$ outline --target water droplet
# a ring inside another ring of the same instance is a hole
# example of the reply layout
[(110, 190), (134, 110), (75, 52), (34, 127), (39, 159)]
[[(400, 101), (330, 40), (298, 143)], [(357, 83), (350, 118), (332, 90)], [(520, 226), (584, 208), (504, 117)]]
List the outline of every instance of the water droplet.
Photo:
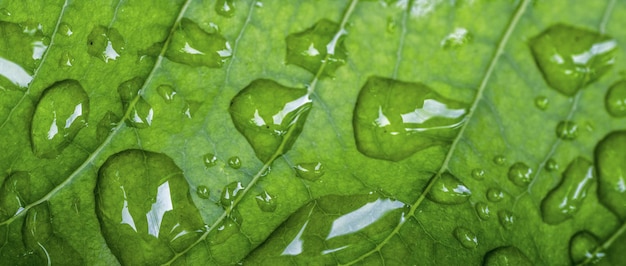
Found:
[(559, 169), (559, 165), (558, 164), (555, 160), (551, 158), (546, 161), (545, 168), (548, 171), (555, 171)]
[(471, 174), (474, 179), (481, 180), (483, 179), (485, 174), (485, 170), (480, 168), (476, 168), (472, 170)]
[(33, 117), (31, 127), (31, 134), (32, 148), (35, 155), (40, 158), (54, 158), (60, 154), (72, 141), (82, 128), (86, 127), (89, 114), (89, 99), (87, 94), (78, 81), (74, 80), (64, 80), (55, 83), (46, 89), (43, 93), (36, 107)]
[(503, 198), (504, 200), (505, 195), (503, 191), (499, 189), (495, 188), (489, 188), (486, 194), (487, 199), (492, 202), (500, 202)]
[(510, 229), (514, 225), (515, 219), (515, 218), (512, 212), (505, 210), (499, 210), (497, 213), (500, 224), (506, 229)]
[(198, 24), (188, 19), (183, 18), (172, 36), (170, 44), (165, 54), (168, 59), (175, 62), (196, 67), (203, 66), (214, 68), (221, 67), (226, 60), (232, 56), (232, 50), (230, 45), (223, 36), (216, 32), (212, 33), (205, 32)]
[(471, 192), (463, 183), (448, 172), (444, 173), (436, 180), (427, 196), (431, 200), (438, 203), (445, 204), (460, 204), (465, 202), (470, 198)]
[(176, 94), (177, 94), (173, 87), (170, 85), (169, 85), (164, 84), (157, 87), (157, 91), (158, 93), (163, 99), (168, 104), (172, 102)]
[(571, 260), (577, 265), (590, 265), (598, 263), (606, 254), (598, 249), (599, 245), (599, 242), (596, 236), (591, 233), (587, 231), (580, 231), (573, 236), (570, 240), (569, 252)]
[(593, 163), (586, 159), (581, 157), (576, 157), (569, 165), (563, 174), (561, 182), (553, 189), (549, 193), (543, 200), (541, 206), (543, 221), (549, 224), (558, 224), (573, 217), (581, 207), (587, 195), (587, 191), (593, 183), (594, 175), (594, 170)]
[(170, 157), (164, 154), (132, 149), (120, 152), (109, 157), (99, 170), (96, 192), (96, 211), (107, 245), (122, 264), (133, 265), (145, 264), (156, 265), (161, 264), (171, 259), (175, 252), (181, 252), (197, 240), (202, 234), (205, 227), (199, 211), (195, 206), (191, 198), (189, 186), (181, 170)]
[(113, 28), (108, 28), (104, 26), (96, 26), (89, 35), (87, 39), (87, 52), (92, 56), (100, 59), (107, 63), (111, 60), (117, 60), (121, 54), (124, 50), (126, 45), (124, 39), (117, 29)]
[(387, 20), (387, 32), (390, 33), (394, 33), (397, 27), (397, 23), (393, 17), (388, 17)]
[(15, 172), (5, 179), (0, 188), (0, 219), (3, 221), (23, 211), (24, 206), (28, 204), (27, 200), (30, 194), (31, 185), (30, 182), (31, 176), (26, 172)]
[(273, 196), (266, 191), (264, 191), (255, 197), (257, 204), (262, 211), (267, 212), (273, 212), (277, 209), (277, 204), (274, 196)]
[(597, 168), (598, 178), (598, 196), (601, 202), (611, 210), (617, 214), (623, 219), (626, 218), (626, 162), (626, 135), (626, 131), (614, 131), (610, 133), (602, 140), (598, 143), (595, 149), (595, 160)]
[(240, 232), (240, 225), (230, 217), (225, 220), (218, 227), (214, 237), (212, 237), (208, 240), (211, 245), (217, 245), (225, 243), (227, 240), (231, 239)]
[(370, 77), (359, 93), (353, 117), (353, 124), (355, 137), (358, 150), (363, 154), (373, 158), (394, 161), (399, 161), (408, 157), (419, 151), (432, 146), (450, 143), (454, 138), (463, 122), (466, 111), (464, 104), (440, 96), (425, 85), (420, 83), (412, 83), (379, 77)]
[(33, 79), (33, 74), (35, 70), (39, 65), (45, 51), (46, 51), (50, 41), (48, 37), (44, 35), (41, 29), (41, 25), (36, 26), (31, 28), (8, 22), (0, 21), (0, 36), (3, 36), (0, 46), (0, 90), (22, 90), (26, 89)]
[(101, 143), (104, 141), (115, 127), (120, 120), (120, 119), (117, 115), (110, 111), (108, 111), (103, 117), (100, 121), (97, 126), (96, 133), (96, 137), (98, 142)]
[(224, 187), (224, 188), (221, 195), (220, 201), (221, 205), (225, 208), (231, 206), (232, 204), (244, 189), (241, 182), (233, 182)]
[(532, 177), (533, 178), (532, 174), (533, 172), (531, 168), (527, 165), (526, 164), (521, 162), (517, 162), (510, 167), (508, 173), (508, 177), (511, 182), (518, 186), (523, 187), (527, 186), (531, 181)]
[(478, 245), (478, 239), (476, 235), (469, 229), (464, 227), (457, 227), (454, 231), (454, 235), (455, 237), (463, 247), (470, 249), (475, 249)]
[(505, 156), (501, 155), (496, 155), (495, 157), (494, 155), (493, 162), (497, 165), (505, 165), (507, 160)]
[(480, 219), (485, 220), (489, 219), (491, 215), (491, 211), (488, 205), (489, 204), (487, 204), (483, 202), (477, 202), (475, 206), (476, 212)]
[(540, 109), (541, 110), (546, 110), (549, 104), (549, 99), (545, 96), (539, 96), (535, 98), (534, 102), (536, 107)]
[(203, 103), (199, 102), (190, 100), (186, 100), (182, 112), (183, 115), (190, 119), (194, 116), (194, 114), (200, 106)]
[[(131, 109), (126, 121), (128, 125), (137, 128), (145, 128), (151, 126), (154, 115), (154, 111), (151, 105), (140, 96), (140, 90), (144, 84), (145, 80), (139, 77), (134, 78), (123, 82), (118, 86), (118, 92), (125, 110), (132, 106), (132, 111)], [(140, 97), (136, 100), (134, 99)]]
[(325, 170), (321, 162), (317, 162), (313, 163), (303, 163), (297, 164), (294, 168), (298, 177), (306, 179), (310, 181), (314, 181), (324, 175), (325, 171)]
[(6, 16), (8, 16), (6, 17), (11, 16), (11, 12), (8, 9), (4, 8), (0, 8), (0, 15)]
[(233, 1), (234, 0), (217, 0), (215, 4), (215, 10), (218, 14), (223, 16), (226, 17), (231, 17), (233, 16), (235, 11), (235, 7)]
[(73, 35), (72, 27), (67, 23), (63, 22), (59, 25), (58, 32), (61, 34), (65, 36), (69, 36)]
[(271, 166), (266, 167), (265, 170), (259, 175), (262, 177), (269, 175), (271, 172)]
[(616, 40), (596, 32), (557, 23), (530, 40), (530, 47), (536, 62), (542, 73), (544, 78), (549, 85), (564, 95), (573, 96), (580, 89), (595, 81), (606, 73), (613, 66), (615, 59), (614, 55), (617, 47)]
[(506, 265), (525, 266), (532, 266), (533, 264), (530, 260), (522, 251), (515, 247), (511, 246), (505, 246), (503, 247), (499, 247), (490, 251), (485, 255), (483, 265), (488, 266), (502, 266)]
[(466, 44), (470, 42), (472, 40), (472, 36), (466, 28), (462, 28), (458, 27), (453, 32), (449, 34), (441, 41), (441, 45), (444, 49), (457, 48), (461, 47)]
[(199, 197), (203, 199), (209, 199), (210, 195), (210, 191), (208, 187), (203, 185), (201, 185), (196, 188), (196, 193), (198, 196)]
[(571, 121), (560, 121), (556, 128), (556, 134), (558, 138), (565, 140), (573, 140), (577, 137), (578, 131), (578, 126), (575, 122)]
[(343, 36), (348, 33), (344, 30), (340, 30), (339, 24), (326, 19), (322, 19), (313, 26), (300, 32), (289, 34), (286, 38), (287, 51), (286, 60), (287, 64), (293, 64), (301, 67), (316, 75), (321, 68), (323, 63), (326, 63), (322, 71), (323, 76), (333, 76), (337, 69), (346, 63), (347, 53), (343, 41)]
[(256, 155), (261, 161), (266, 162), (278, 155), (285, 153), (292, 147), (303, 128), (307, 116), (312, 105), (311, 100), (304, 89), (298, 89), (287, 87), (270, 80), (259, 79), (252, 82), (238, 93), (231, 102), (229, 112), (237, 130), (246, 138), (254, 150)]
[(622, 80), (617, 82), (611, 86), (607, 92), (605, 99), (605, 106), (609, 114), (614, 117), (626, 117), (626, 80)]
[(217, 163), (217, 156), (212, 153), (208, 153), (204, 155), (203, 156), (203, 160), (204, 164), (207, 169), (216, 165)]
[(72, 67), (74, 63), (75, 60), (73, 56), (69, 51), (66, 51), (62, 53), (59, 63), (59, 66), (64, 67)]
[(231, 168), (235, 169), (239, 169), (242, 165), (240, 158), (236, 156), (235, 156), (228, 158), (228, 164)]

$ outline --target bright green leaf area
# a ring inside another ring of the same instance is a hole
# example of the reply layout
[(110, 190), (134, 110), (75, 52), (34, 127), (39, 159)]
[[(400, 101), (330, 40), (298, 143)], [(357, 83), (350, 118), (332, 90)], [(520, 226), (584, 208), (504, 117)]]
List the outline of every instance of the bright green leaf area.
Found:
[(626, 265), (626, 124), (624, 95), (626, 36), (622, 23), (626, 13), (625, 1), (525, 0), (419, 0), (351, 0), (283, 1), (279, 0), (161, 1), (12, 1), (0, 0), (0, 235), (0, 265), (230, 265), (339, 264), (354, 265), (562, 265), (579, 264)]

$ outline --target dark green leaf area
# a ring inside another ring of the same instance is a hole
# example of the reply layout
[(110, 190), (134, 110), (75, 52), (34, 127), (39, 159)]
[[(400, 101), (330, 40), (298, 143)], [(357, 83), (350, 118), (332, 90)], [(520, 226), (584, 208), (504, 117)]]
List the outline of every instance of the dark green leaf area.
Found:
[(202, 234), (204, 227), (199, 211), (192, 202), (188, 184), (180, 168), (175, 164), (171, 158), (163, 154), (133, 149), (118, 153), (108, 158), (99, 171), (96, 193), (96, 211), (105, 240), (113, 253), (122, 264), (133, 265), (155, 265), (168, 261), (174, 254), (188, 247)]
[(297, 65), (315, 74), (323, 67), (321, 71), (322, 76), (333, 76), (337, 69), (346, 63), (347, 57), (347, 52), (343, 42), (343, 32), (339, 32), (339, 25), (326, 19), (322, 19), (313, 26), (303, 31), (288, 35), (286, 39), (287, 50), (286, 63)]

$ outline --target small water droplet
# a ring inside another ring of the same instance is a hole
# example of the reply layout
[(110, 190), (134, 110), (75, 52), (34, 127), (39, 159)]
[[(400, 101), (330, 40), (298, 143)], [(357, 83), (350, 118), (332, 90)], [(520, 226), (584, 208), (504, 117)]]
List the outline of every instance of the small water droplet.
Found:
[(559, 167), (558, 163), (553, 159), (551, 158), (546, 161), (545, 168), (548, 171), (555, 171), (559, 169)]
[(173, 34), (165, 55), (171, 61), (196, 67), (203, 66), (214, 68), (221, 67), (226, 60), (232, 56), (232, 49), (230, 45), (223, 36), (216, 32), (212, 33), (208, 33), (197, 24), (189, 19), (183, 18)]
[(553, 88), (563, 94), (569, 96), (575, 95), (578, 90), (593, 82), (605, 74), (611, 68), (615, 61), (615, 52), (617, 48), (617, 42), (612, 38), (593, 31), (562, 24), (555, 24), (530, 40), (530, 46), (533, 56), (547, 83)]
[(339, 33), (340, 28), (339, 24), (326, 19), (322, 19), (313, 26), (303, 31), (290, 34), (286, 37), (286, 44), (287, 48), (286, 63), (299, 66), (316, 75), (321, 68), (323, 63), (325, 64), (322, 74), (325, 76), (334, 76), (334, 74), (339, 67), (345, 64), (347, 57), (347, 53), (343, 41), (343, 36), (348, 33), (343, 29)]
[(0, 90), (24, 90), (28, 87), (32, 80), (35, 69), (40, 65), (40, 61), (48, 47), (50, 39), (43, 34), (41, 25), (25, 25), (2, 21), (0, 19), (0, 34), (3, 36), (0, 42)]
[(67, 23), (63, 22), (59, 25), (58, 32), (61, 34), (65, 36), (69, 36), (73, 35), (72, 27)]
[(125, 49), (125, 40), (116, 28), (109, 28), (102, 26), (96, 26), (89, 35), (87, 39), (87, 52), (92, 56), (100, 59), (107, 63), (111, 60), (117, 60)]
[(199, 107), (200, 107), (201, 103), (196, 101), (186, 100), (182, 110), (182, 114), (186, 117), (190, 119), (194, 116), (194, 114)]
[(310, 181), (314, 181), (318, 179), (325, 174), (325, 170), (321, 162), (315, 162), (313, 163), (303, 163), (297, 164), (294, 168), (298, 177), (309, 180)]
[(484, 178), (485, 174), (485, 170), (480, 168), (476, 168), (472, 170), (471, 174), (474, 179), (481, 180)]
[(471, 192), (463, 183), (451, 174), (446, 172), (444, 173), (436, 180), (427, 196), (431, 200), (438, 203), (445, 204), (460, 204), (465, 202), (470, 198)]
[(207, 241), (212, 245), (217, 245), (222, 244), (231, 239), (237, 234), (240, 233), (240, 225), (230, 217), (228, 219), (224, 220), (222, 224), (218, 226), (215, 236), (210, 238), (211, 239)]
[(394, 33), (397, 27), (397, 23), (393, 17), (388, 17), (387, 20), (387, 32), (390, 33)]
[(561, 182), (555, 188), (551, 190), (543, 200), (541, 206), (542, 216), (545, 223), (552, 224), (558, 224), (573, 217), (581, 207), (587, 195), (587, 191), (592, 184), (595, 177), (593, 163), (586, 159), (581, 157), (576, 157), (569, 165), (563, 174)]
[(4, 8), (0, 8), (0, 15), (6, 16), (8, 16), (6, 17), (11, 16), (11, 12), (8, 9)]
[(199, 197), (203, 199), (209, 199), (210, 195), (210, 191), (208, 187), (203, 185), (201, 185), (196, 188), (196, 193), (198, 196)]
[(73, 66), (75, 60), (73, 56), (69, 51), (66, 51), (62, 53), (59, 63), (59, 66), (64, 67), (69, 67)]
[(626, 218), (626, 162), (626, 135), (626, 131), (613, 131), (606, 136), (596, 145), (595, 152), (595, 159), (598, 176), (598, 195), (600, 202), (624, 219)]
[(244, 189), (244, 188), (241, 182), (232, 182), (225, 187), (222, 192), (220, 200), (221, 205), (225, 208), (231, 206), (232, 204)]
[(114, 113), (110, 111), (108, 111), (99, 122), (97, 126), (96, 133), (96, 137), (98, 142), (101, 143), (106, 139), (118, 122), (120, 122), (120, 118)]
[(487, 199), (492, 202), (499, 202), (504, 199), (505, 195), (503, 191), (499, 189), (495, 188), (489, 188), (486, 194)]
[(72, 141), (80, 131), (82, 129), (87, 126), (90, 107), (88, 95), (78, 81), (74, 80), (64, 80), (55, 83), (46, 89), (43, 93), (38, 103), (33, 116), (31, 127), (31, 134), (32, 148), (35, 155), (40, 158), (54, 158), (60, 154)]
[(267, 212), (273, 212), (277, 209), (277, 204), (274, 196), (273, 196), (266, 191), (264, 191), (255, 197), (257, 204), (262, 211)]
[(485, 255), (483, 265), (488, 266), (506, 266), (510, 265), (521, 266), (532, 266), (533, 264), (530, 260), (522, 251), (517, 248), (513, 246), (505, 246), (503, 247), (499, 247), (490, 251)]
[(610, 87), (606, 94), (605, 99), (605, 106), (609, 114), (614, 117), (626, 117), (626, 80), (622, 80), (617, 82)]
[(515, 217), (512, 212), (505, 210), (499, 210), (497, 213), (500, 224), (506, 229), (511, 229), (514, 224), (515, 221)]
[(507, 160), (505, 156), (501, 155), (496, 155), (495, 157), (494, 155), (493, 162), (497, 165), (505, 165)]
[(0, 219), (3, 221), (22, 212), (24, 208), (28, 203), (31, 192), (31, 177), (29, 173), (25, 172), (14, 172), (5, 179), (0, 188)]
[(489, 204), (487, 204), (483, 202), (478, 202), (477, 204), (476, 202), (475, 208), (476, 212), (480, 219), (485, 220), (489, 219), (491, 215), (491, 211), (488, 205)]
[(461, 226), (462, 227), (457, 227), (454, 231), (454, 235), (455, 237), (459, 242), (462, 246), (468, 249), (473, 249), (477, 247), (478, 245), (478, 239), (476, 235), (469, 229)]
[[(137, 128), (145, 128), (151, 126), (154, 116), (154, 111), (152, 107), (143, 97), (139, 96), (140, 90), (144, 84), (145, 80), (139, 77), (134, 78), (123, 82), (119, 85), (117, 90), (125, 110), (127, 110), (134, 101), (132, 108), (126, 121), (128, 125)], [(136, 97), (140, 97), (136, 101), (135, 100)]]
[(518, 186), (523, 187), (527, 186), (531, 181), (533, 172), (531, 168), (527, 165), (526, 164), (521, 162), (517, 162), (510, 167), (508, 173), (508, 177), (511, 182)]
[(161, 84), (163, 85), (158, 86), (157, 89), (158, 94), (162, 97), (165, 102), (169, 104), (170, 103), (172, 102), (174, 98), (177, 93), (171, 85)]
[(240, 158), (236, 156), (235, 156), (228, 158), (228, 164), (231, 168), (236, 169), (237, 169), (241, 168), (242, 164)]
[(442, 40), (440, 44), (444, 49), (457, 48), (461, 47), (468, 43), (472, 40), (472, 36), (466, 28), (456, 27), (453, 32), (449, 34)]
[(262, 177), (269, 175), (271, 172), (271, 166), (266, 167), (265, 170), (259, 175)]
[(606, 254), (602, 251), (598, 251), (599, 243), (598, 238), (590, 232), (586, 231), (580, 231), (573, 236), (570, 240), (569, 252), (571, 260), (577, 265), (590, 265), (597, 264)]
[(558, 138), (565, 140), (573, 140), (577, 137), (578, 131), (578, 126), (575, 122), (571, 121), (560, 121), (556, 128), (556, 134)]
[(374, 76), (369, 78), (367, 82), (362, 88), (359, 94), (353, 116), (353, 124), (355, 137), (358, 150), (368, 157), (392, 161), (400, 161), (423, 149), (433, 146), (446, 144), (452, 141), (463, 123), (466, 112), (465, 104), (451, 100), (439, 95), (424, 84), (406, 82)]
[(216, 165), (217, 163), (217, 156), (212, 153), (208, 153), (204, 155), (203, 156), (203, 160), (204, 164), (207, 169)]
[(535, 98), (534, 102), (536, 107), (540, 109), (541, 110), (546, 110), (549, 104), (549, 99), (545, 96), (539, 96)]
[(233, 1), (234, 0), (217, 0), (215, 4), (215, 10), (218, 14), (223, 16), (226, 17), (231, 17), (234, 15), (235, 11), (235, 7)]

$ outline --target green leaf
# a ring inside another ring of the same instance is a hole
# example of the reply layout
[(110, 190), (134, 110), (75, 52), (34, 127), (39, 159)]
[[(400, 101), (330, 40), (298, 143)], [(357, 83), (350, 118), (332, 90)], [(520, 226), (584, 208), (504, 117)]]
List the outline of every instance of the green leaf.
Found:
[(626, 245), (626, 132), (624, 98), (626, 36), (621, 19), (626, 12), (624, 1), (525, 0), (507, 1), (476, 0), (284, 1), (272, 0), (166, 1), (0, 1), (0, 135), (0, 265), (158, 265), (295, 264), (454, 265), (461, 264), (514, 265), (623, 264)]

